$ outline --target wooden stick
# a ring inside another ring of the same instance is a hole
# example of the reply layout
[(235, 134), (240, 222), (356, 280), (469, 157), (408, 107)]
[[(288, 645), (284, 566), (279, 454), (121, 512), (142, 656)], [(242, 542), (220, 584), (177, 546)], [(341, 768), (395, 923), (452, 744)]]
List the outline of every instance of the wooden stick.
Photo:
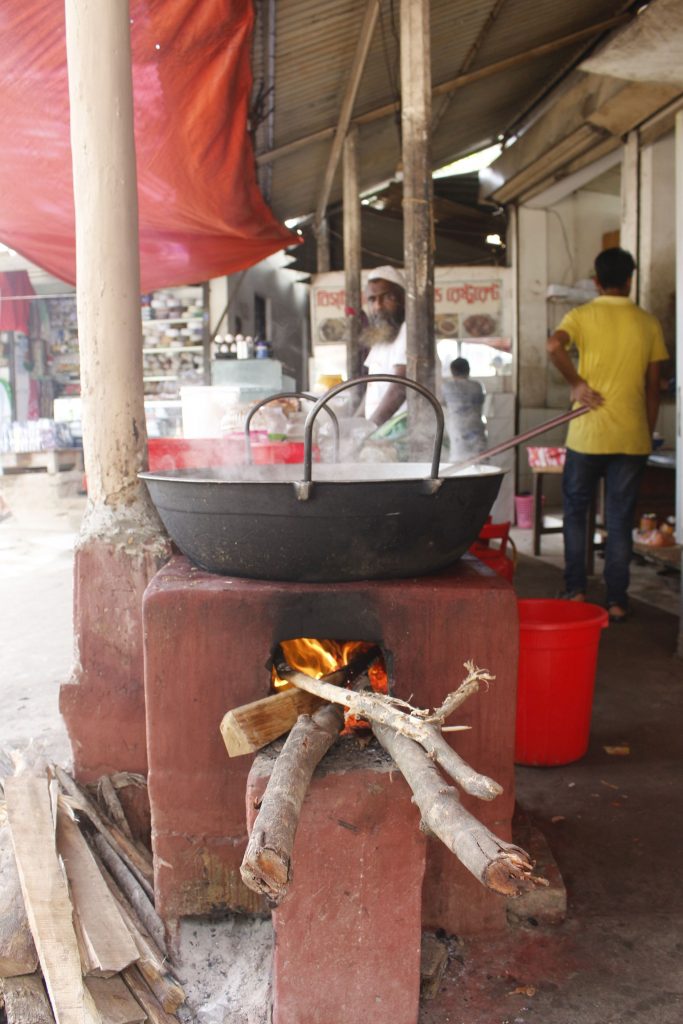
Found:
[(296, 687), (292, 687), (248, 704), (242, 705), (227, 712), (221, 721), (220, 730), (229, 756), (234, 757), (254, 752), (281, 736), (292, 728), (300, 714), (311, 714), (320, 707), (320, 699)]
[(527, 854), (520, 848), (502, 841), (472, 815), (462, 807), (456, 790), (447, 784), (425, 751), (413, 740), (380, 723), (373, 723), (373, 732), (380, 743), (393, 758), (412, 790), (426, 828), (446, 845), (464, 865), (486, 888), (505, 896), (517, 896), (537, 885), (547, 884), (546, 880), (531, 877), (532, 865)]
[(275, 905), (281, 902), (287, 892), (291, 879), (291, 855), (302, 805), (315, 768), (337, 737), (344, 723), (344, 711), (338, 706), (328, 704), (312, 716), (302, 715), (290, 733), (276, 762), (266, 788), (258, 815), (255, 820), (241, 866), (241, 876), (246, 885), (254, 891), (263, 894)]
[(131, 841), (135, 840), (119, 799), (111, 780), (109, 776), (103, 774), (98, 781), (97, 789), (99, 798), (103, 803), (110, 818)]
[(107, 842), (101, 834), (97, 833), (91, 836), (91, 841), (99, 856), (135, 910), (140, 920), (159, 947), (165, 951), (165, 929), (162, 921), (149, 898), (137, 879), (117, 853)]
[(125, 983), (143, 1008), (150, 1024), (178, 1024), (178, 1020), (165, 1011), (157, 999), (148, 988), (138, 970), (134, 967), (128, 967), (122, 973)]
[(0, 826), (0, 979), (33, 974), (38, 966), (38, 957), (26, 914), (8, 826), (5, 824)]
[(298, 687), (332, 702), (347, 706), (352, 714), (369, 720), (373, 726), (377, 724), (387, 725), (398, 733), (407, 736), (422, 746), (447, 774), (457, 782), (466, 793), (485, 800), (491, 800), (502, 793), (502, 787), (492, 779), (475, 771), (453, 750), (442, 736), (439, 727), (396, 710), (382, 694), (360, 693), (320, 680), (313, 679), (278, 662), (277, 667), (278, 674)]
[(7, 1024), (54, 1024), (54, 1019), (47, 994), (44, 987), (41, 975), (37, 973), (4, 980), (2, 986)]
[(135, 912), (119, 889), (104, 865), (100, 863), (102, 875), (112, 894), (119, 904), (119, 908), (139, 951), (138, 969), (158, 1001), (167, 1012), (174, 1013), (185, 1000), (184, 990), (167, 968), (167, 957), (157, 946), (140, 921), (136, 917)]
[(153, 869), (151, 857), (143, 855), (137, 846), (115, 825), (105, 822), (95, 804), (65, 771), (55, 764), (53, 770), (63, 790), (88, 817), (92, 823), (135, 875), (150, 899), (154, 899), (153, 880)]

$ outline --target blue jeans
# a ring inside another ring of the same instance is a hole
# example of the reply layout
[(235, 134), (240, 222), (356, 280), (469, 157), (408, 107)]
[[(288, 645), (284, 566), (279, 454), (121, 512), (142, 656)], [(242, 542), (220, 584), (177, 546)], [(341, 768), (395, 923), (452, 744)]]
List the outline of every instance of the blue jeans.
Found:
[(582, 454), (568, 448), (563, 475), (565, 567), (565, 587), (567, 592), (586, 592), (586, 560), (587, 515), (591, 499), (602, 476), (605, 480), (605, 523), (607, 532), (604, 573), (608, 606), (615, 604), (626, 607), (630, 573), (629, 568), (632, 552), (632, 534), (639, 482), (646, 464), (647, 456), (614, 454), (598, 455)]

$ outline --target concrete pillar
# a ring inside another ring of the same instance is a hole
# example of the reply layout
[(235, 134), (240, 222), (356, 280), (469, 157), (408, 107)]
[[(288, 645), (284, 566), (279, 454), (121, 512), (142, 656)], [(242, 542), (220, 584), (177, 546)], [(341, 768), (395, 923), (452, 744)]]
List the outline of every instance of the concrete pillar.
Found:
[(76, 232), (78, 318), (82, 385), (84, 449), (89, 501), (77, 547), (75, 569), (75, 607), (76, 663), (70, 683), (62, 687), (59, 703), (70, 733), (77, 775), (85, 779), (115, 770), (145, 771), (146, 757), (142, 661), (141, 600), (146, 584), (169, 554), (168, 541), (137, 473), (145, 464), (146, 436), (143, 392), (137, 201), (128, 5), (98, 3), (94, 0), (67, 0), (65, 9)]
[(675, 183), (675, 147), (673, 134), (661, 139), (641, 151), (640, 164), (639, 257), (639, 303), (661, 321), (668, 347), (673, 351), (675, 344), (676, 239), (676, 222), (672, 212)]
[(548, 284), (547, 271), (547, 215), (545, 211), (521, 206), (518, 210), (517, 252), (518, 260), (518, 362), (517, 369), (519, 408), (543, 408), (546, 404), (547, 382), (547, 357), (546, 353), (547, 323), (546, 293)]

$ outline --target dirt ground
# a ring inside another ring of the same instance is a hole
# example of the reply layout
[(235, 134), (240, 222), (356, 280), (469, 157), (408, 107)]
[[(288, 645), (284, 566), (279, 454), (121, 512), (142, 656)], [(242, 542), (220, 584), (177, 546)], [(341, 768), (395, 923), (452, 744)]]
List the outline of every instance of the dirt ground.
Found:
[[(524, 918), (494, 940), (472, 942), (444, 935), (449, 961), (436, 997), (422, 1003), (419, 1024), (678, 1024), (683, 1018), (683, 898), (678, 880), (682, 831), (680, 793), (682, 781), (683, 663), (674, 655), (678, 623), (666, 594), (660, 606), (636, 600), (632, 621), (605, 631), (601, 643), (590, 747), (584, 759), (560, 768), (517, 768), (517, 802), (546, 837), (566, 884), (569, 910), (565, 923), (549, 927)], [(0, 493), (14, 514), (0, 514), (0, 750), (29, 748), (68, 767), (71, 753), (57, 707), (59, 684), (69, 676), (72, 656), (72, 549), (84, 503), (74, 482), (47, 480), (0, 478)], [(237, 917), (215, 922), (190, 919), (181, 927), (179, 970), (198, 1024), (267, 1024), (272, 930), (269, 922)], [(557, 565), (521, 557), (515, 583), (520, 596), (553, 597), (561, 583)], [(605, 747), (626, 747), (629, 752), (615, 757)]]

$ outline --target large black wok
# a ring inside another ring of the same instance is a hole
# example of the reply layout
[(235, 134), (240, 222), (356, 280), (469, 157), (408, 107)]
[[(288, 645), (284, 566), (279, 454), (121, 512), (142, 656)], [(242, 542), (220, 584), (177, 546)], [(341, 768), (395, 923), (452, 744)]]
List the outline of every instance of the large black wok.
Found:
[[(312, 408), (305, 423), (305, 464), (232, 467), (140, 473), (166, 528), (178, 547), (198, 566), (215, 573), (249, 578), (309, 582), (329, 582), (418, 576), (455, 563), (477, 537), (501, 486), (503, 471), (495, 466), (446, 467), (439, 476), (439, 459), (443, 436), (443, 412), (432, 393), (412, 380), (377, 374), (374, 379), (400, 383), (423, 394), (433, 405), (437, 426), (432, 463), (319, 464), (312, 468), (313, 426), (318, 413), (332, 397), (360, 381), (346, 381), (327, 392)], [(513, 439), (495, 451), (516, 443)], [(529, 431), (525, 438), (546, 428)]]

